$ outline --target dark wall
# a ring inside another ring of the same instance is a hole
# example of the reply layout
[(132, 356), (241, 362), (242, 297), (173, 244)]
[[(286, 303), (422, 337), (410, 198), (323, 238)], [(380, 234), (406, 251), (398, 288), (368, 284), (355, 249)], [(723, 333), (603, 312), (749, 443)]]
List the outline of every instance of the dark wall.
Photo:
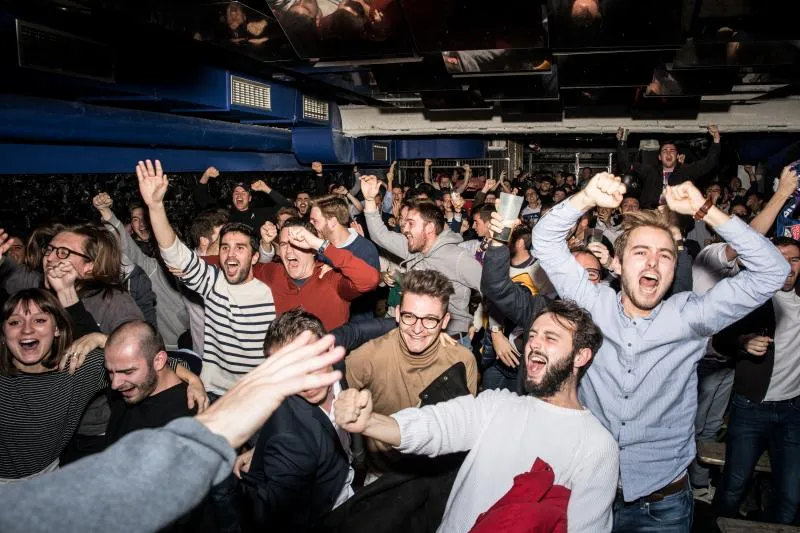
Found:
[[(134, 202), (141, 201), (135, 174), (90, 174), (86, 175), (44, 175), (0, 176), (0, 227), (12, 234), (26, 234), (32, 229), (50, 221), (69, 222), (88, 219), (96, 220), (98, 215), (91, 202), (93, 196), (100, 192), (108, 192), (114, 200), (114, 211), (121, 220), (128, 221), (128, 206)], [(297, 191), (310, 186), (308, 173), (227, 173), (212, 181), (212, 191), (224, 207), (228, 205), (233, 184), (240, 181), (250, 182), (260, 179), (292, 199)], [(193, 199), (193, 189), (199, 178), (194, 174), (169, 174), (170, 184), (166, 199), (167, 208), (172, 224), (181, 235), (185, 235), (194, 217), (200, 210)], [(339, 181), (345, 180), (340, 172), (333, 171), (332, 178)], [(255, 193), (254, 202), (258, 201), (259, 194)]]

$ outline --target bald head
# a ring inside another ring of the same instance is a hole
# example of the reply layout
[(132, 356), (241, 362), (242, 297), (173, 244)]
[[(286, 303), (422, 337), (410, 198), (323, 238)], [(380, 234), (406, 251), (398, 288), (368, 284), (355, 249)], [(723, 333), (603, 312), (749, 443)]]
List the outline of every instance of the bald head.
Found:
[(105, 348), (105, 364), (111, 383), (111, 388), (121, 393), (127, 404), (138, 403), (158, 390), (160, 374), (172, 371), (166, 366), (167, 356), (163, 340), (158, 332), (146, 321), (134, 321), (123, 324), (113, 331), (107, 340)]

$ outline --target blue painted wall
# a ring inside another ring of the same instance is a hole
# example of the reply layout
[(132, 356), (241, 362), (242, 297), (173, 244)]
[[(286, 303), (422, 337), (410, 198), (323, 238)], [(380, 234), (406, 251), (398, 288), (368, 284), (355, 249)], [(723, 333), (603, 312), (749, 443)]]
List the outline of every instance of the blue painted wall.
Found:
[(486, 141), (471, 139), (437, 138), (433, 139), (411, 139), (394, 141), (393, 158), (398, 160), (411, 159), (476, 159), (486, 157)]

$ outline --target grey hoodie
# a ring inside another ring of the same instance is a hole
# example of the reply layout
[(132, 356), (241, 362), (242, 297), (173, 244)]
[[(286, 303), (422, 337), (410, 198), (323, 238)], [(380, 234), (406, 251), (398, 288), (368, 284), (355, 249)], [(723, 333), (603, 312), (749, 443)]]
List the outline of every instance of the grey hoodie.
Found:
[(431, 269), (440, 272), (450, 280), (456, 293), (450, 297), (449, 310), (451, 317), (447, 330), (450, 333), (466, 333), (472, 322), (472, 316), (469, 312), (470, 289), (479, 291), (482, 271), (482, 265), (465, 249), (457, 245), (463, 241), (461, 236), (446, 227), (439, 235), (428, 253), (409, 253), (408, 242), (403, 234), (390, 231), (385, 225), (378, 211), (364, 212), (371, 240), (377, 245), (402, 259), (400, 266), (402, 271)]

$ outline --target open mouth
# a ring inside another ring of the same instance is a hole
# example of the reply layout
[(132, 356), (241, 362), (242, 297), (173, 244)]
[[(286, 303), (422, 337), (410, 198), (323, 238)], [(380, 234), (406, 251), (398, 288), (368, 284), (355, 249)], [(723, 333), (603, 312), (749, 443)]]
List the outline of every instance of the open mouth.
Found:
[(19, 342), (21, 348), (25, 351), (32, 351), (36, 349), (40, 343), (40, 341), (33, 339), (24, 339)]
[(227, 261), (225, 264), (226, 272), (230, 275), (232, 275), (236, 273), (239, 267), (240, 266), (238, 261)]
[(547, 358), (540, 354), (536, 353), (532, 353), (528, 358), (527, 365), (527, 371), (529, 376), (537, 376), (542, 373), (546, 367), (547, 363)]
[(643, 292), (648, 293), (655, 293), (658, 287), (659, 283), (659, 277), (655, 274), (650, 273), (646, 273), (639, 277), (639, 285)]

